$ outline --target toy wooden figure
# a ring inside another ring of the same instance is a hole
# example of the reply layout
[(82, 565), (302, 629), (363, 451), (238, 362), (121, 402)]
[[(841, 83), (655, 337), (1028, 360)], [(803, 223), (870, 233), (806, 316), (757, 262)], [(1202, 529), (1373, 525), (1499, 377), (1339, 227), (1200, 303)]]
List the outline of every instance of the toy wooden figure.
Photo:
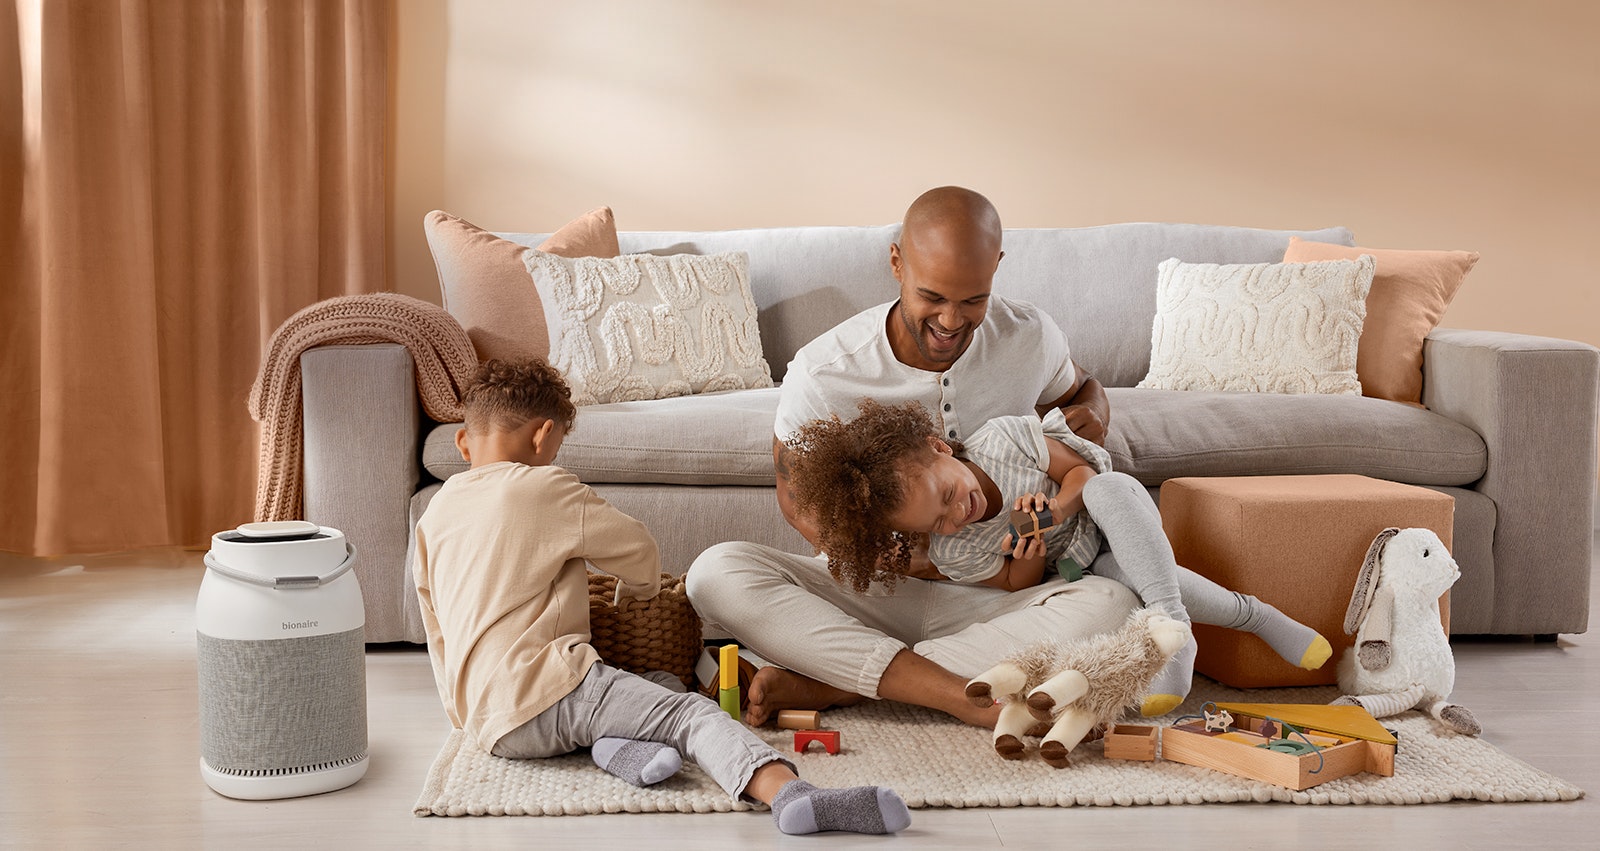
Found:
[(1055, 521), (1048, 507), (1040, 506), (1035, 511), (1021, 510), (1012, 510), (1011, 517), (1010, 534), (1017, 539), (1042, 535), (1048, 529), (1055, 525)]
[(821, 743), (828, 754), (839, 754), (841, 733), (835, 730), (797, 730), (794, 735), (795, 752), (804, 752), (812, 742)]
[(1232, 715), (1225, 710), (1217, 709), (1214, 713), (1215, 705), (1208, 703), (1202, 711), (1204, 716), (1204, 729), (1209, 732), (1226, 732), (1231, 729), (1234, 719)]

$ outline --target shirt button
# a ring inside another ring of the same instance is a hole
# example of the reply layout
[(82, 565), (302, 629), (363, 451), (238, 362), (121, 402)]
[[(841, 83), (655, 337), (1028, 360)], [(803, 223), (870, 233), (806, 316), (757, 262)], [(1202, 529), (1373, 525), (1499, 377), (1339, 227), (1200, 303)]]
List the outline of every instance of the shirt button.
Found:
[(948, 404), (944, 404), (943, 409), (946, 413), (950, 411), (952, 407), (951, 405), (947, 403)]
[(950, 383), (950, 381), (947, 377), (942, 379), (942, 385), (948, 387)]
[(956, 431), (952, 430), (948, 431), (948, 436), (952, 439), (956, 437)]

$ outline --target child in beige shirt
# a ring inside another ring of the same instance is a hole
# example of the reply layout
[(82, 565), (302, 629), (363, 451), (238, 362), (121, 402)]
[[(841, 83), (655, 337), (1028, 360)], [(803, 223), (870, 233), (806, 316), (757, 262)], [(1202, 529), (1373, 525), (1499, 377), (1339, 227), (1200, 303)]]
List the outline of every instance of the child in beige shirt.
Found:
[(685, 753), (731, 795), (770, 804), (779, 829), (788, 834), (838, 830), (865, 833), (893, 833), (909, 825), (909, 812), (896, 792), (876, 786), (823, 790), (798, 779), (792, 764), (703, 695), (677, 692), (603, 664), (589, 642), (587, 563), (618, 578), (618, 603), (655, 596), (661, 570), (657, 546), (643, 524), (619, 511), (552, 461), (576, 417), (569, 389), (557, 371), (538, 358), (518, 362), (490, 361), (482, 365), (464, 395), (465, 422), (455, 441), (472, 468), (447, 480), (417, 524), (414, 574), (437, 686), (451, 722), (496, 756), (539, 759), (588, 747), (598, 766), (638, 786), (661, 781), (676, 772)]

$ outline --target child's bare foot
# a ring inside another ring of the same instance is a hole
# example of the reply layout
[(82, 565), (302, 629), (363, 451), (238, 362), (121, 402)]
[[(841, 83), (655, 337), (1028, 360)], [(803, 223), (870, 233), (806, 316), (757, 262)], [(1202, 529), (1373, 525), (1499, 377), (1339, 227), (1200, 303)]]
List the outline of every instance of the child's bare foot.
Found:
[(786, 709), (823, 709), (854, 704), (864, 700), (862, 696), (833, 687), (792, 671), (774, 666), (768, 666), (760, 669), (755, 675), (748, 690), (748, 701), (744, 720), (752, 726), (761, 726), (776, 716), (777, 712)]

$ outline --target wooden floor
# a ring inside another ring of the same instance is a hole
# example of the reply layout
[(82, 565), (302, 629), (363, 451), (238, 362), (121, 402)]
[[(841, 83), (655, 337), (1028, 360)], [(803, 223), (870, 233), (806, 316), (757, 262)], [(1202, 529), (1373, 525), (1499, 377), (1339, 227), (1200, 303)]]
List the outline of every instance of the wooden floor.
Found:
[[(203, 784), (198, 769), (197, 687), (193, 604), (202, 571), (199, 552), (157, 551), (82, 559), (33, 560), (0, 555), (0, 846), (36, 848), (261, 848), (565, 846), (706, 849), (787, 846), (1013, 847), (1354, 848), (1592, 847), (1600, 827), (1600, 802), (1593, 797), (1567, 804), (1458, 804), (1405, 807), (1324, 807), (1246, 804), (1120, 808), (919, 810), (909, 831), (896, 838), (782, 837), (765, 813), (534, 818), (418, 819), (410, 814), (425, 774), (448, 729), (421, 649), (376, 650), (368, 654), (370, 769), (364, 780), (344, 790), (312, 798), (246, 803), (220, 797)], [(1457, 642), (1457, 700), (1475, 711), (1488, 739), (1514, 756), (1600, 794), (1600, 737), (1592, 725), (1600, 699), (1600, 639), (1593, 632), (1549, 643)], [(1591, 602), (1591, 622), (1600, 628), (1600, 607)]]

